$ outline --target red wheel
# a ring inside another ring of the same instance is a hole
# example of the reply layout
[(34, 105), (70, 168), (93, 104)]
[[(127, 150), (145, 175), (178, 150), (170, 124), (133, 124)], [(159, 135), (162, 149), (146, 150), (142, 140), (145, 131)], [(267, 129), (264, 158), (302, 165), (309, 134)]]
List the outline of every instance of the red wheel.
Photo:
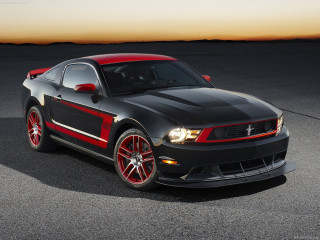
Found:
[(40, 119), (38, 113), (35, 111), (31, 111), (28, 118), (28, 123), (27, 123), (29, 139), (32, 145), (37, 146), (41, 143), (40, 142), (42, 127), (40, 121)]
[(40, 110), (38, 106), (34, 106), (30, 108), (30, 109), (27, 116), (27, 132), (29, 140), (31, 147), (37, 151), (50, 151), (55, 149), (56, 145), (51, 141), (50, 137), (50, 133), (48, 129), (46, 127)]
[(149, 189), (155, 187), (156, 171), (156, 167), (155, 160), (152, 149), (148, 141), (142, 132), (136, 129), (130, 129), (123, 134), (119, 139), (116, 146), (115, 150), (115, 154), (116, 166), (118, 173), (121, 177), (130, 187), (142, 189)]

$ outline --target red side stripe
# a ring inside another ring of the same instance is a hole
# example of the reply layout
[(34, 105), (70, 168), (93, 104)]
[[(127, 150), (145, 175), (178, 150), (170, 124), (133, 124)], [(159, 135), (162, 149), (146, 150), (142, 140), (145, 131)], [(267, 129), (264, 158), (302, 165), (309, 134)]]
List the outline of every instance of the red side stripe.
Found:
[(92, 115), (99, 116), (99, 112), (94, 110), (93, 110), (83, 107), (61, 100), (60, 103), (62, 103), (69, 106), (77, 109), (88, 113)]
[(98, 140), (94, 139), (89, 137), (73, 131), (62, 127), (52, 123), (48, 122), (46, 122), (46, 124), (49, 128), (54, 129), (58, 131), (73, 137), (81, 140), (85, 142), (87, 142), (94, 145), (98, 145)]
[[(109, 135), (111, 127), (113, 121), (113, 117), (107, 114), (101, 113), (100, 113), (99, 117), (103, 118), (103, 121), (101, 129), (101, 133), (100, 138), (105, 140), (108, 141), (109, 137)], [(107, 142), (101, 141), (99, 141), (99, 147), (106, 148), (107, 146)]]
[(62, 103), (73, 108), (80, 110), (92, 115), (99, 117), (103, 119), (101, 130), (100, 138), (104, 140), (97, 140), (92, 138), (73, 131), (49, 122), (46, 122), (46, 123), (48, 127), (56, 130), (76, 138), (94, 145), (96, 145), (102, 148), (106, 148), (107, 146), (110, 132), (111, 126), (113, 122), (113, 116), (93, 110), (74, 104), (61, 100), (60, 103)]

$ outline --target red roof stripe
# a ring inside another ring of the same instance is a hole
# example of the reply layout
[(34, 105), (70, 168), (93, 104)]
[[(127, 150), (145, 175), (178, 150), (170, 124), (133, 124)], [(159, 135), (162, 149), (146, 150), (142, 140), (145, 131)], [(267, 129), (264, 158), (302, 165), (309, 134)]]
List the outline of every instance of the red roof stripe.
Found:
[(161, 55), (147, 54), (138, 54), (130, 53), (132, 54), (125, 53), (119, 54), (108, 54), (91, 56), (85, 57), (96, 61), (101, 65), (106, 64), (123, 62), (138, 61), (142, 61), (161, 60), (169, 60), (173, 61), (178, 59), (176, 59), (168, 56)]

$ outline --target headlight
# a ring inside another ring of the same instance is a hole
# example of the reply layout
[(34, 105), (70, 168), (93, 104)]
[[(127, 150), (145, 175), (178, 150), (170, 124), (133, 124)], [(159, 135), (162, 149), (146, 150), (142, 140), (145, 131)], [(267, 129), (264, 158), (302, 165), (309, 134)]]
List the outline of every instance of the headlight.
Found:
[(277, 130), (276, 135), (277, 135), (281, 132), (283, 124), (284, 124), (284, 120), (283, 115), (279, 118), (278, 117), (277, 126)]
[(191, 130), (183, 128), (175, 128), (169, 132), (168, 136), (171, 142), (178, 143), (182, 142), (187, 140), (192, 141), (196, 139), (200, 133), (200, 130)]

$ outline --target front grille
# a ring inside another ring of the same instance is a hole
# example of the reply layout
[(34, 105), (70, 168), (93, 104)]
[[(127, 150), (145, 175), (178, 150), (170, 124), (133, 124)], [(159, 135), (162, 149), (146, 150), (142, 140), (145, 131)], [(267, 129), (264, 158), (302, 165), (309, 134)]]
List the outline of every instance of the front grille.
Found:
[[(242, 138), (246, 138), (244, 137), (259, 135), (272, 132), (272, 131), (276, 130), (276, 120), (267, 120), (269, 121), (265, 121), (250, 123), (235, 125), (233, 125), (222, 127), (213, 128), (207, 139), (208, 141), (217, 140), (231, 139)], [(248, 132), (250, 132), (249, 136)]]
[(221, 164), (220, 167), (221, 172), (223, 175), (238, 174), (243, 172), (243, 170), (247, 172), (247, 171), (251, 171), (266, 167), (271, 165), (273, 160), (273, 156), (269, 156), (262, 159), (262, 158), (246, 161), (234, 163)]

